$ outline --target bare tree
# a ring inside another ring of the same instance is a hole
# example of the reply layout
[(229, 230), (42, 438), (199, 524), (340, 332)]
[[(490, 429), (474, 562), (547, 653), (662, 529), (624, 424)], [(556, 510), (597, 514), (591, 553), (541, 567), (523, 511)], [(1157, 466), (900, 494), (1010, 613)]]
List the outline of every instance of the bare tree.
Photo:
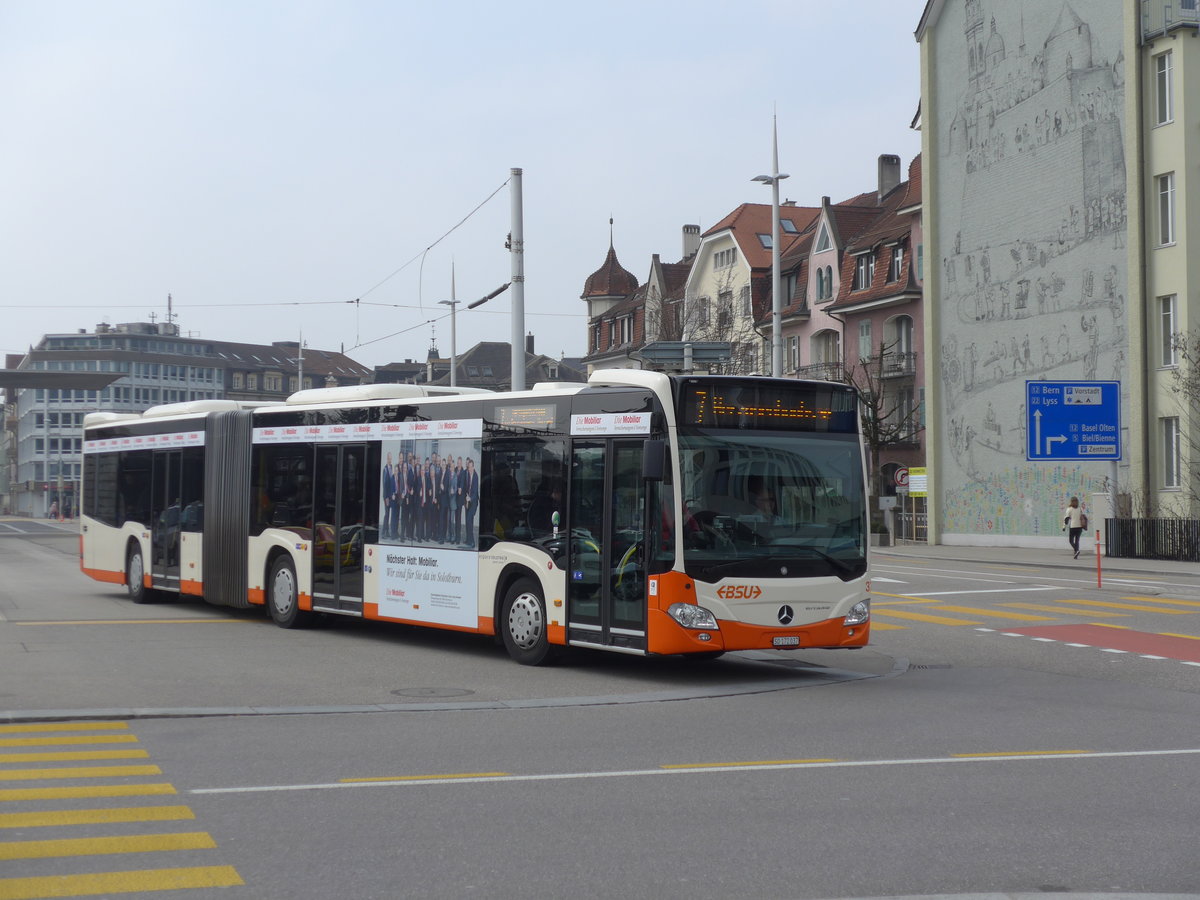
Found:
[[(897, 370), (904, 371), (908, 363), (905, 355), (897, 352), (898, 342), (880, 342), (878, 353), (867, 359), (852, 360), (848, 358), (844, 364), (844, 373), (847, 382), (854, 386), (859, 394), (863, 434), (870, 456), (870, 471), (874, 480), (880, 478), (878, 470), (881, 455), (887, 448), (902, 444), (916, 444), (924, 428), (920, 407), (912, 391), (906, 392), (904, 387), (911, 387), (911, 381), (891, 377)], [(876, 484), (872, 488), (875, 494), (880, 493), (880, 485)]]
[(1200, 393), (1200, 328), (1188, 334), (1179, 333), (1174, 336), (1173, 344), (1178, 365), (1172, 372), (1171, 390), (1178, 404), (1179, 450), (1179, 502), (1170, 509), (1161, 508), (1171, 505), (1160, 496), (1158, 515), (1166, 513), (1182, 516), (1196, 516), (1200, 511)]

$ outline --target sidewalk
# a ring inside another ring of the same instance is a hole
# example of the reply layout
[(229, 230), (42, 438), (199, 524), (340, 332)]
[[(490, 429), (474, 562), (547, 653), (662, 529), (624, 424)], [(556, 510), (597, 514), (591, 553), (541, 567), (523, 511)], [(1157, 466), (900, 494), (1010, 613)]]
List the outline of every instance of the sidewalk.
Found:
[[(872, 548), (872, 558), (877, 561), (894, 561), (906, 559), (1063, 569), (1095, 575), (1097, 566), (1096, 551), (1094, 541), (1083, 541), (1078, 559), (1074, 559), (1064, 538), (1062, 549), (986, 546), (932, 545), (915, 542), (908, 542), (896, 547)], [(1193, 579), (1200, 577), (1200, 568), (1195, 563), (1145, 559), (1114, 558), (1103, 556), (1100, 561), (1102, 576), (1114, 575), (1154, 575), (1160, 577), (1179, 577)]]

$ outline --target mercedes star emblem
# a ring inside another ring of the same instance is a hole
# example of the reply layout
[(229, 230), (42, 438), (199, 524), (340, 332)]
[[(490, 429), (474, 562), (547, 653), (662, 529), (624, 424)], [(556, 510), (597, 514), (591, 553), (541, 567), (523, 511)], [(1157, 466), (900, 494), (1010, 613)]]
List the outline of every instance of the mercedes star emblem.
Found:
[(793, 609), (787, 605), (782, 605), (778, 611), (778, 619), (782, 625), (787, 625), (793, 621), (794, 615)]

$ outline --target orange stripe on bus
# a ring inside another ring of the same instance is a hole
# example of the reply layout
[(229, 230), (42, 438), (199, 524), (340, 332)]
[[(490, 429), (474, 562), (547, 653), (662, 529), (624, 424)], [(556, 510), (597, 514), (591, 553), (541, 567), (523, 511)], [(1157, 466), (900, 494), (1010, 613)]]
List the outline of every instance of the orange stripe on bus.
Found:
[(260, 588), (249, 588), (247, 592), (247, 599), (249, 603), (257, 605), (265, 605), (265, 591)]
[(180, 584), (180, 593), (189, 595), (202, 596), (203, 593), (202, 582), (193, 580), (182, 580)]
[(122, 572), (115, 572), (104, 570), (89, 568), (81, 566), (82, 573), (95, 580), (108, 583), (121, 584), (125, 584), (125, 574)]

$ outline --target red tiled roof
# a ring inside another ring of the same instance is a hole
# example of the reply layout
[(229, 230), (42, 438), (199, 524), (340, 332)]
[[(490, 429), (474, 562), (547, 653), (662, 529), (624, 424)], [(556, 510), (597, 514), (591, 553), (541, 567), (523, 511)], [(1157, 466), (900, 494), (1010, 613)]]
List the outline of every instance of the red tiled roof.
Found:
[(593, 297), (623, 297), (638, 289), (638, 278), (622, 267), (611, 243), (604, 264), (586, 279), (581, 299), (586, 299)]
[[(744, 257), (753, 269), (771, 266), (771, 250), (763, 246), (757, 235), (762, 234), (770, 235), (772, 228), (772, 208), (770, 204), (743, 203), (719, 222), (705, 232), (704, 237), (729, 229)], [(820, 208), (790, 206), (780, 206), (780, 221), (790, 220), (796, 229), (796, 234), (781, 229), (780, 252), (786, 254), (820, 213)]]

